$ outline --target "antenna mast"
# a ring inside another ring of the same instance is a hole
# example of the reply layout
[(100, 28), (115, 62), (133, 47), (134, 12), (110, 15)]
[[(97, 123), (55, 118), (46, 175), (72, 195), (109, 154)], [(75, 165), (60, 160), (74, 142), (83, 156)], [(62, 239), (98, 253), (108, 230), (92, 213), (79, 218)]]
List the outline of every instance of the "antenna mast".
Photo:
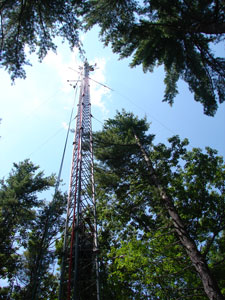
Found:
[(82, 76), (80, 93), (76, 121), (76, 127), (73, 145), (73, 150), (71, 174), (67, 208), (67, 215), (64, 234), (63, 255), (61, 267), (61, 272), (59, 296), (59, 300), (100, 300), (99, 289), (99, 271), (97, 255), (98, 254), (97, 231), (95, 193), (93, 167), (93, 145), (92, 136), (91, 113), (90, 95), (89, 72), (94, 70), (93, 66), (90, 66), (86, 60), (82, 69)]

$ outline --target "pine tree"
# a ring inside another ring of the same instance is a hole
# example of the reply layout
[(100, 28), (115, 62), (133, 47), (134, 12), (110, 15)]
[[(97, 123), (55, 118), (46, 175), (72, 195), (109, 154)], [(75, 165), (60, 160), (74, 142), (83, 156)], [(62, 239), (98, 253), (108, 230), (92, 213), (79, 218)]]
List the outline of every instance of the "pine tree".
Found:
[(224, 40), (225, 26), (225, 7), (222, 0), (216, 1), (213, 0), (205, 1), (176, 0), (172, 2), (168, 0), (150, 0), (146, 1), (124, 0), (116, 1), (103, 0), (99, 1), (87, 1), (89, 5), (83, 14), (86, 21), (86, 28), (90, 28), (95, 24), (99, 25), (101, 39), (105, 45), (111, 45), (113, 51), (119, 54), (121, 58), (132, 56), (131, 67), (142, 65), (145, 72), (148, 71), (152, 72), (157, 66), (164, 65), (165, 73), (165, 78), (164, 80), (166, 87), (163, 101), (173, 104), (174, 98), (178, 92), (177, 85), (178, 80), (181, 79), (187, 83), (191, 92), (193, 92), (195, 100), (199, 102), (203, 105), (205, 114), (213, 116), (217, 110), (218, 104), (225, 100), (225, 62), (224, 58), (216, 57), (211, 49), (211, 44), (216, 44), (220, 41)]
[(56, 51), (56, 45), (54, 41), (55, 36), (59, 36), (68, 41), (71, 49), (75, 46), (80, 47), (78, 35), (78, 29), (80, 25), (80, 22), (77, 16), (75, 4), (82, 1), (67, 1), (61, 0), (31, 1), (3, 0), (0, 4), (0, 16), (1, 20), (0, 41), (0, 56), (1, 66), (10, 72), (12, 80), (19, 77), (24, 79), (26, 76), (24, 68), (25, 65), (30, 65), (25, 48), (29, 49), (30, 53), (36, 52), (37, 56), (41, 62), (49, 50)]
[(77, 0), (72, 1), (62, 0), (30, 1), (3, 0), (0, 5), (1, 28), (0, 33), (0, 66), (8, 70), (13, 80), (18, 77), (25, 78), (24, 66), (29, 63), (26, 53), (25, 46), (32, 53), (36, 51), (41, 62), (49, 50), (56, 50), (54, 39), (57, 35), (68, 41), (71, 48), (75, 46), (79, 48), (82, 55), (79, 31), (89, 30), (96, 24), (100, 30), (100, 37), (105, 45), (111, 45), (113, 51), (119, 54), (121, 58), (132, 56), (131, 66), (143, 65), (143, 71), (153, 71), (156, 66), (164, 65), (165, 73), (165, 83), (166, 87), (163, 101), (167, 102), (172, 105), (175, 97), (178, 92), (177, 83), (180, 78), (188, 84), (190, 90), (194, 95), (195, 100), (203, 105), (205, 114), (213, 116), (219, 104), (225, 101), (225, 59), (214, 55), (213, 46), (224, 40), (225, 26), (225, 8), (223, 0), (192, 1), (188, 0), (150, 0), (146, 1), (126, 0), (87, 0), (83, 1)]
[(14, 164), (14, 168), (7, 179), (1, 181), (0, 198), (0, 237), (1, 241), (0, 246), (0, 277), (8, 280), (9, 285), (0, 291), (0, 298), (20, 300), (29, 299), (54, 299), (57, 293), (58, 279), (53, 267), (57, 262), (57, 258), (55, 252), (55, 241), (60, 237), (60, 233), (63, 229), (64, 221), (63, 216), (66, 204), (65, 196), (58, 192), (52, 201), (47, 202), (43, 199), (40, 199), (40, 193), (54, 186), (55, 182), (54, 175), (45, 177), (43, 172), (38, 171), (39, 167), (28, 160), (18, 164)]

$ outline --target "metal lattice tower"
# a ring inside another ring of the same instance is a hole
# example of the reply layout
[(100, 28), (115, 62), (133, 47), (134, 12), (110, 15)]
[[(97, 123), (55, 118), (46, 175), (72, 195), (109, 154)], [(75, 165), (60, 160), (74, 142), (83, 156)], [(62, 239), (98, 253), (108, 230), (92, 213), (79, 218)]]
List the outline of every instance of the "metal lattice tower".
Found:
[(73, 145), (73, 152), (71, 174), (67, 208), (67, 215), (65, 228), (61, 274), (59, 300), (100, 300), (99, 291), (99, 275), (97, 254), (98, 252), (97, 235), (96, 212), (95, 195), (93, 169), (92, 134), (91, 115), (90, 93), (89, 78), (89, 71), (93, 71), (93, 67), (85, 62), (82, 72), (82, 76), (80, 93), (76, 121), (76, 127)]

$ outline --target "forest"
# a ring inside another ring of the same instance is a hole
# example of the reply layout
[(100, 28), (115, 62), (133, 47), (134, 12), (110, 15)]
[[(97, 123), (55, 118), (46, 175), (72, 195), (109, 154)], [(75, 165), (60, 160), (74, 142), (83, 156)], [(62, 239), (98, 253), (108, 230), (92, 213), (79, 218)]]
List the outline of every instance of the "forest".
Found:
[[(190, 299), (224, 299), (225, 289), (224, 273), (225, 269), (225, 165), (222, 157), (218, 156), (216, 150), (207, 147), (204, 151), (198, 148), (189, 149), (187, 139), (182, 140), (177, 136), (170, 137), (167, 144), (154, 144), (154, 135), (150, 133), (149, 125), (146, 119), (140, 119), (124, 110), (117, 113), (114, 119), (107, 119), (102, 130), (94, 133), (96, 197), (97, 201), (100, 278), (101, 294), (103, 299)], [(35, 299), (33, 293), (38, 293), (38, 299), (57, 299), (59, 279), (59, 267), (61, 259), (62, 239), (66, 206), (66, 195), (58, 192), (50, 202), (41, 197), (42, 192), (55, 185), (54, 175), (46, 176), (30, 160), (14, 165), (7, 179), (2, 179), (0, 194), (1, 267), (0, 272), (1, 278), (7, 279), (8, 285), (0, 289), (0, 299)]]
[[(93, 145), (95, 161), (95, 180), (98, 224), (100, 291), (102, 299), (173, 300), (177, 299), (210, 300), (225, 300), (225, 166), (223, 158), (212, 148), (199, 149), (190, 146), (188, 140), (175, 135), (168, 139), (168, 143), (156, 143), (147, 118), (139, 118), (132, 113), (124, 110), (104, 122), (102, 130), (93, 133)], [(159, 66), (164, 66), (164, 78), (165, 88), (163, 101), (173, 105), (178, 93), (178, 79), (186, 82), (195, 100), (201, 104), (205, 115), (213, 117), (225, 99), (225, 59), (216, 55), (214, 48), (224, 42), (225, 24), (225, 6), (223, 0), (175, 0), (172, 5), (170, 0), (83, 0), (1, 0), (0, 5), (0, 67), (7, 71), (13, 83), (19, 78), (26, 79), (26, 67), (30, 65), (29, 54), (36, 54), (41, 63), (50, 50), (57, 52), (56, 37), (67, 41), (71, 49), (78, 48), (81, 57), (85, 57), (80, 35), (98, 25), (100, 40), (122, 59), (131, 58), (130, 67), (142, 66), (144, 72), (153, 72)], [(0, 279), (5, 282), (0, 289), (0, 300), (58, 299), (60, 270), (67, 197), (66, 193), (59, 191), (53, 192), (57, 180), (55, 175), (48, 175), (28, 159), (21, 162), (15, 162), (10, 173), (0, 181)]]

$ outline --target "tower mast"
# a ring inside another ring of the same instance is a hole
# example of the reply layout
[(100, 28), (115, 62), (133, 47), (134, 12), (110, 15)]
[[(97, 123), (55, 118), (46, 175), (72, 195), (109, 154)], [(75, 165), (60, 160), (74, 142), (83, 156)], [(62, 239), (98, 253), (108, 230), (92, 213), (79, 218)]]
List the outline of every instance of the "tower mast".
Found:
[(80, 93), (76, 121), (76, 128), (74, 137), (72, 162), (70, 183), (67, 207), (67, 215), (64, 236), (63, 255), (61, 269), (60, 289), (59, 294), (59, 300), (100, 300), (99, 289), (99, 272), (97, 254), (98, 250), (97, 237), (96, 209), (93, 167), (93, 149), (91, 115), (90, 90), (89, 79), (89, 72), (95, 70), (86, 61), (83, 66)]

